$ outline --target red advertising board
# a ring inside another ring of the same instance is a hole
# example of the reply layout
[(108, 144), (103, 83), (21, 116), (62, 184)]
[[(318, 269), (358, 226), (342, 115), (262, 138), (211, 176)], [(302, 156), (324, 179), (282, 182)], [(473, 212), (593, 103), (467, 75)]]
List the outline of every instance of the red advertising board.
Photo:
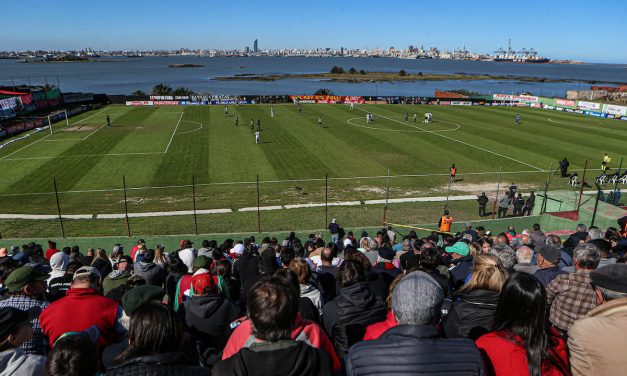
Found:
[(177, 106), (179, 105), (179, 101), (152, 101), (153, 105), (158, 106)]
[(322, 95), (298, 95), (296, 96), (290, 96), (290, 100), (295, 102), (306, 103), (323, 103), (327, 104), (342, 103), (352, 102), (359, 103), (364, 103), (363, 97), (351, 96), (344, 96)]

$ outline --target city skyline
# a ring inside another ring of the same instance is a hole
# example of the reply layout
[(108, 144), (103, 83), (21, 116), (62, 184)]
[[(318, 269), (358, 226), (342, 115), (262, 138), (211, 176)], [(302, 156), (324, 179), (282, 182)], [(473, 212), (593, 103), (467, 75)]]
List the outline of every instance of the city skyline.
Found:
[[(373, 1), (321, 2), (296, 9), (291, 2), (279, 1), (260, 5), (250, 1), (235, 1), (228, 4), (208, 4), (199, 0), (172, 7), (172, 2), (139, 0), (132, 2), (113, 0), (105, 4), (66, 0), (53, 3), (25, 0), (18, 3), (7, 4), (3, 22), (6, 29), (0, 50), (82, 50), (86, 48), (97, 50), (174, 50), (182, 48), (209, 50), (242, 50), (248, 47), (254, 50), (253, 40), (258, 39), (260, 50), (333, 48), (361, 49), (388, 48), (405, 49), (410, 45), (451, 51), (465, 48), (473, 53), (490, 54), (502, 47), (506, 49), (509, 37), (515, 50), (534, 48), (540, 55), (555, 59), (568, 59), (592, 62), (627, 63), (627, 50), (621, 48), (627, 35), (620, 22), (609, 21), (603, 12), (592, 14), (584, 1), (553, 1), (550, 8), (514, 5), (491, 1), (482, 3), (481, 7), (460, 3), (449, 9), (430, 3), (398, 2), (392, 7), (383, 7)], [(627, 8), (620, 1), (603, 1), (595, 7), (612, 11), (612, 19), (625, 19)]]

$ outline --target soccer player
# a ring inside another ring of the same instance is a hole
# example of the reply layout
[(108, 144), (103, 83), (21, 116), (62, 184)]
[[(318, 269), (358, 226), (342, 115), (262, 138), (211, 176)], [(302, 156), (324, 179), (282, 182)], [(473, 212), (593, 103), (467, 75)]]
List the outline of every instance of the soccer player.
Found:
[(413, 122), (416, 123), (417, 123), (417, 115), (415, 112), (413, 115)]
[(354, 110), (354, 102), (350, 102), (350, 110)]
[(274, 117), (274, 111), (273, 106), (271, 106), (270, 111), (271, 117)]
[(302, 113), (302, 108), (300, 102), (298, 104), (298, 114), (301, 115)]
[(322, 120), (321, 116), (319, 116), (318, 121), (318, 125), (321, 129), (322, 127)]
[(224, 116), (227, 117), (229, 112), (229, 110), (228, 106), (225, 106), (224, 112)]
[(424, 116), (424, 123), (428, 123), (429, 121), (429, 113), (425, 113)]
[(261, 142), (261, 135), (260, 131), (256, 131), (255, 134), (255, 142), (256, 144), (260, 144)]
[(432, 118), (433, 116), (431, 112), (428, 112), (428, 123), (432, 123)]
[(405, 112), (404, 117), (404, 121), (407, 122), (408, 122), (408, 114), (409, 113)]
[(239, 124), (239, 117), (240, 116), (236, 115), (235, 124), (237, 127)]
[(521, 115), (517, 114), (515, 119), (515, 123), (518, 125), (520, 125), (520, 116)]
[(250, 123), (250, 130), (253, 131), (254, 131), (254, 122), (253, 118), (251, 118)]
[(108, 114), (106, 117), (107, 125), (107, 127), (111, 127), (110, 117)]
[(256, 124), (256, 130), (259, 131), (261, 130), (261, 123), (260, 118), (258, 118)]
[(609, 163), (611, 162), (611, 158), (609, 157), (607, 153), (606, 152), (602, 160), (601, 169), (602, 172), (606, 172), (607, 171), (609, 167)]

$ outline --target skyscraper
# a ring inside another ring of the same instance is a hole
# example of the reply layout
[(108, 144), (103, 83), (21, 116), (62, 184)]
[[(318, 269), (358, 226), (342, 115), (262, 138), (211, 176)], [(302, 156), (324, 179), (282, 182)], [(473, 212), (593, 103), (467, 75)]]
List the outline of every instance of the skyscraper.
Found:
[(254, 53), (258, 53), (259, 52), (258, 45), (258, 41), (259, 40), (255, 39), (253, 47), (253, 51)]

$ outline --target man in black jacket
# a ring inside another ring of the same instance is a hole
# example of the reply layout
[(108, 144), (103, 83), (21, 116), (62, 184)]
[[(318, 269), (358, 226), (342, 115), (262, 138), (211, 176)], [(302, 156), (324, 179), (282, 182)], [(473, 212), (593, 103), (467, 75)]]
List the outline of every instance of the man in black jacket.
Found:
[(375, 374), (380, 375), (435, 374), (483, 375), (482, 360), (479, 352), (472, 341), (467, 339), (450, 339), (440, 338), (435, 324), (439, 321), (444, 296), (440, 286), (427, 274), (418, 271), (410, 273), (402, 279), (393, 291), (392, 311), (399, 326), (390, 328), (377, 340), (361, 342), (351, 347), (345, 358), (347, 376), (354, 376)]
[(362, 265), (354, 261), (344, 261), (340, 267), (337, 276), (340, 288), (339, 295), (332, 301), (326, 304), (323, 309), (323, 324), (334, 344), (339, 358), (343, 358), (349, 347), (363, 338), (367, 326), (371, 324), (385, 320), (387, 313), (386, 307), (383, 301), (376, 297), (365, 278), (365, 271)]
[(291, 329), (294, 324), (298, 310), (300, 294), (296, 286), (280, 276), (268, 276), (263, 277), (253, 286), (248, 295), (248, 313), (253, 326), (255, 337), (262, 341), (253, 343), (250, 347), (243, 348), (234, 355), (218, 363), (213, 369), (213, 376), (232, 375), (283, 375), (324, 376), (332, 374), (332, 366), (328, 355), (323, 351), (312, 347), (302, 341), (295, 341), (291, 339)]

